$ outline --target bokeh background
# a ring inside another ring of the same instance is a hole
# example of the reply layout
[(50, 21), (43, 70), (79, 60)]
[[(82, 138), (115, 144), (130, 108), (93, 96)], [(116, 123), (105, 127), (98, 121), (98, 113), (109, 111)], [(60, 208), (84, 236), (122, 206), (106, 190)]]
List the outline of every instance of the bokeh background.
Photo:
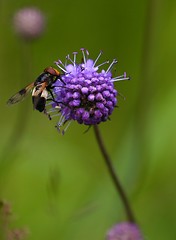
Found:
[[(0, 107), (1, 111), (0, 138), (0, 198), (10, 204), (12, 208), (10, 228), (27, 228), (29, 233), (27, 239), (36, 240), (40, 239), (85, 240), (100, 240), (104, 239), (109, 228), (116, 223), (126, 220), (123, 206), (112, 183), (94, 137), (93, 129), (83, 135), (86, 127), (73, 123), (64, 136), (58, 134), (55, 128), (56, 118), (50, 121), (42, 114), (33, 110), (30, 97), (20, 104), (10, 107), (5, 104), (10, 96), (35, 79), (46, 66), (54, 65), (54, 61), (58, 59), (65, 59), (66, 55), (83, 47), (88, 49), (92, 58), (96, 58), (101, 49), (104, 53), (101, 61), (117, 57), (119, 62), (115, 74), (121, 75), (125, 70), (133, 80), (116, 83), (117, 90), (125, 96), (125, 100), (119, 96), (119, 107), (114, 112), (110, 121), (101, 124), (100, 128), (106, 145), (118, 174), (129, 198), (134, 212), (146, 240), (163, 240), (176, 238), (176, 173), (176, 113), (175, 109), (176, 101), (176, 74), (175, 70), (176, 48), (176, 0), (122, 1), (113, 0), (107, 1), (101, 0), (84, 2), (79, 0), (71, 1), (0, 0), (0, 7)], [(46, 29), (42, 36), (34, 41), (24, 41), (15, 33), (13, 25), (13, 16), (21, 7), (34, 6), (42, 10), (46, 18)]]

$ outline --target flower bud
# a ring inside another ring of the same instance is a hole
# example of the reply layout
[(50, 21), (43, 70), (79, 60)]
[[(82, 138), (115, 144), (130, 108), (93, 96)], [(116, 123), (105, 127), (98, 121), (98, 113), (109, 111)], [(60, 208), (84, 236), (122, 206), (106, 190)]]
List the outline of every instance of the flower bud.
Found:
[(106, 240), (143, 240), (141, 233), (137, 225), (133, 223), (125, 222), (121, 223), (120, 223), (114, 226), (108, 231), (107, 235)]
[(27, 7), (19, 10), (15, 13), (13, 21), (14, 25), (14, 28), (17, 34), (21, 37), (26, 40), (32, 40), (37, 38), (41, 36), (45, 28), (45, 18), (43, 13), (38, 9), (34, 7)]

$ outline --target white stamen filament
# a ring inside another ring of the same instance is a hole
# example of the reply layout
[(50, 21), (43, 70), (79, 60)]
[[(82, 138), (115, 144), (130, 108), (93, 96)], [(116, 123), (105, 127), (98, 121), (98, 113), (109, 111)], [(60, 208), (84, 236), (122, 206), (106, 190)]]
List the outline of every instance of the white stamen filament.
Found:
[(121, 75), (114, 78), (116, 79), (121, 78), (126, 78), (126, 74)]
[(66, 134), (65, 133), (70, 125), (72, 121), (69, 121), (65, 128), (63, 129), (62, 134)]
[(64, 70), (65, 66), (63, 64), (64, 67), (64, 68), (62, 67), (58, 64), (62, 64), (62, 62), (60, 60), (59, 62), (55, 62), (55, 64), (56, 64), (58, 68), (60, 68), (63, 72), (68, 73), (65, 69)]
[(112, 68), (115, 64), (117, 64), (118, 61), (115, 59), (114, 58), (112, 62), (106, 71), (107, 74)]
[(83, 48), (79, 49), (82, 51), (83, 58), (85, 65), (86, 63), (86, 59), (85, 55), (84, 50)]
[(107, 59), (107, 61), (100, 64), (95, 68), (98, 68), (103, 65), (106, 64), (110, 63), (109, 62)]
[(68, 62), (66, 57), (65, 62), (65, 66), (64, 64), (65, 68), (67, 68), (65, 67), (69, 64), (67, 64)]
[(113, 82), (114, 82), (126, 80), (130, 80), (130, 77), (122, 78), (117, 77), (115, 78), (114, 78), (110, 81)]
[(63, 115), (62, 114), (59, 120), (58, 125), (59, 126), (61, 127), (63, 124), (65, 120), (65, 116)]
[(69, 53), (66, 58), (69, 60), (70, 60), (70, 62), (74, 65), (75, 65), (72, 59), (70, 58)]
[(61, 115), (61, 113), (57, 113), (57, 114), (50, 115), (51, 119), (55, 117), (57, 117)]
[(102, 54), (103, 52), (101, 50), (98, 56), (94, 62), (93, 66), (93, 68)]
[(59, 59), (58, 62), (60, 64), (65, 68), (65, 67), (62, 61)]
[(75, 67), (76, 64), (76, 58), (77, 52), (73, 52), (74, 60), (73, 59), (74, 65)]
[(86, 55), (89, 56), (89, 52), (86, 48)]
[(51, 109), (46, 112), (48, 113), (52, 113), (60, 111), (59, 110), (59, 108), (51, 108)]

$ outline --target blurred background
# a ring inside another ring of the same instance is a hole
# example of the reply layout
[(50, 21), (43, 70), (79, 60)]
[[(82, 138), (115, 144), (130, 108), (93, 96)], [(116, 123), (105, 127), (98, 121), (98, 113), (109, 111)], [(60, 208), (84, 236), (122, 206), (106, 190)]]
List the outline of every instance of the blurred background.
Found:
[[(79, 0), (71, 1), (46, 1), (20, 0), (16, 1), (0, 0), (0, 63), (1, 69), (0, 106), (1, 112), (0, 137), (0, 200), (5, 202), (12, 212), (1, 216), (1, 235), (4, 230), (4, 218), (10, 215), (9, 229), (25, 229), (28, 233), (27, 239), (36, 240), (40, 239), (87, 240), (104, 240), (108, 230), (116, 223), (127, 220), (122, 204), (110, 178), (95, 139), (92, 129), (85, 134), (86, 127), (73, 122), (65, 135), (59, 135), (55, 128), (57, 117), (50, 122), (45, 115), (33, 110), (30, 96), (21, 103), (12, 107), (5, 105), (8, 98), (29, 83), (34, 81), (46, 66), (54, 66), (54, 62), (59, 58), (64, 60), (66, 55), (83, 47), (89, 50), (91, 58), (95, 59), (101, 49), (103, 51), (102, 62), (108, 59), (118, 58), (118, 63), (115, 74), (120, 75), (125, 71), (133, 80), (116, 83), (116, 89), (125, 96), (125, 100), (119, 96), (119, 108), (115, 109), (110, 121), (101, 124), (100, 128), (106, 145), (115, 167), (131, 203), (134, 212), (146, 240), (158, 240), (175, 239), (176, 235), (175, 223), (176, 219), (176, 193), (175, 189), (176, 179), (176, 149), (175, 145), (176, 135), (176, 113), (175, 109), (176, 99), (175, 61), (176, 57), (176, 1), (156, 0), (142, 1), (138, 0), (110, 1), (91, 0), (84, 2)], [(21, 23), (13, 21), (15, 14), (23, 7), (35, 7), (40, 10), (44, 17), (39, 24), (40, 33), (29, 38), (19, 34), (18, 28)]]

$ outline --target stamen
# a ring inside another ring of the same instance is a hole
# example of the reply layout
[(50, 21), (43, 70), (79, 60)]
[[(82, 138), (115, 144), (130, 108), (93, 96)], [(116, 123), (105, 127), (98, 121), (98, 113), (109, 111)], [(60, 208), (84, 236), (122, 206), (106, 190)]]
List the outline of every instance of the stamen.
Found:
[(125, 74), (115, 77), (116, 79), (121, 78), (126, 78), (127, 76), (126, 77), (126, 72), (123, 73)]
[(106, 64), (110, 63), (109, 62), (109, 60), (107, 60), (107, 61), (102, 63), (95, 68), (98, 68), (103, 65)]
[[(63, 72), (67, 73), (68, 72), (64, 69), (65, 67), (62, 62), (61, 60), (57, 60), (59, 61), (54, 63), (57, 65), (58, 69), (59, 67)], [(59, 64), (63, 65), (63, 66), (62, 68)], [(63, 67), (64, 67), (64, 68), (63, 69)]]
[(62, 114), (59, 120), (58, 125), (60, 128), (63, 124), (65, 120), (65, 116), (63, 115)]
[(115, 59), (113, 59), (112, 63), (111, 63), (106, 72), (107, 73), (111, 70), (114, 65), (117, 64), (118, 61)]
[(78, 53), (77, 52), (73, 52), (74, 60), (73, 59), (74, 65), (75, 67), (76, 64), (76, 56)]
[(122, 100), (126, 100), (125, 96), (119, 92), (118, 91), (118, 95), (122, 98), (124, 99)]
[(60, 64), (65, 68), (65, 67), (62, 61), (59, 59), (58, 62)]
[(119, 81), (126, 80), (130, 80), (130, 77), (126, 77), (118, 78), (121, 76), (117, 77), (116, 77), (111, 80), (111, 82)]
[(57, 113), (57, 114), (50, 115), (51, 119), (55, 117), (57, 117), (61, 115), (61, 113)]
[(65, 67), (69, 64), (67, 64), (68, 62), (66, 57), (65, 62), (65, 66), (64, 64), (65, 68), (67, 68)]
[(60, 110), (57, 108), (51, 108), (51, 109), (47, 111), (47, 113), (51, 113), (58, 112)]
[(85, 65), (86, 63), (85, 51), (84, 53), (85, 49), (83, 48), (79, 49), (82, 51), (83, 58)]
[[(63, 88), (69, 90), (70, 88), (69, 87), (61, 86), (54, 86), (55, 88), (55, 93), (59, 93), (58, 92), (62, 91)], [(57, 89), (57, 90), (56, 91), (56, 89)]]
[(53, 102), (51, 101), (47, 103), (46, 102), (45, 106), (48, 106), (53, 104)]
[(71, 58), (70, 59), (69, 53), (66, 57), (66, 59), (70, 60), (70, 61), (74, 66), (75, 64)]
[(101, 55), (102, 55), (103, 51), (100, 51), (99, 55), (98, 56), (94, 62), (93, 67), (94, 67)]
[(68, 121), (68, 123), (65, 128), (65, 129), (62, 130), (62, 134), (64, 135), (70, 125), (72, 121)]
[(86, 50), (86, 55), (89, 56), (89, 52), (90, 51)]
[(58, 132), (63, 134), (63, 132), (61, 132), (61, 127), (62, 127), (58, 122), (56, 126), (56, 127), (58, 131)]

